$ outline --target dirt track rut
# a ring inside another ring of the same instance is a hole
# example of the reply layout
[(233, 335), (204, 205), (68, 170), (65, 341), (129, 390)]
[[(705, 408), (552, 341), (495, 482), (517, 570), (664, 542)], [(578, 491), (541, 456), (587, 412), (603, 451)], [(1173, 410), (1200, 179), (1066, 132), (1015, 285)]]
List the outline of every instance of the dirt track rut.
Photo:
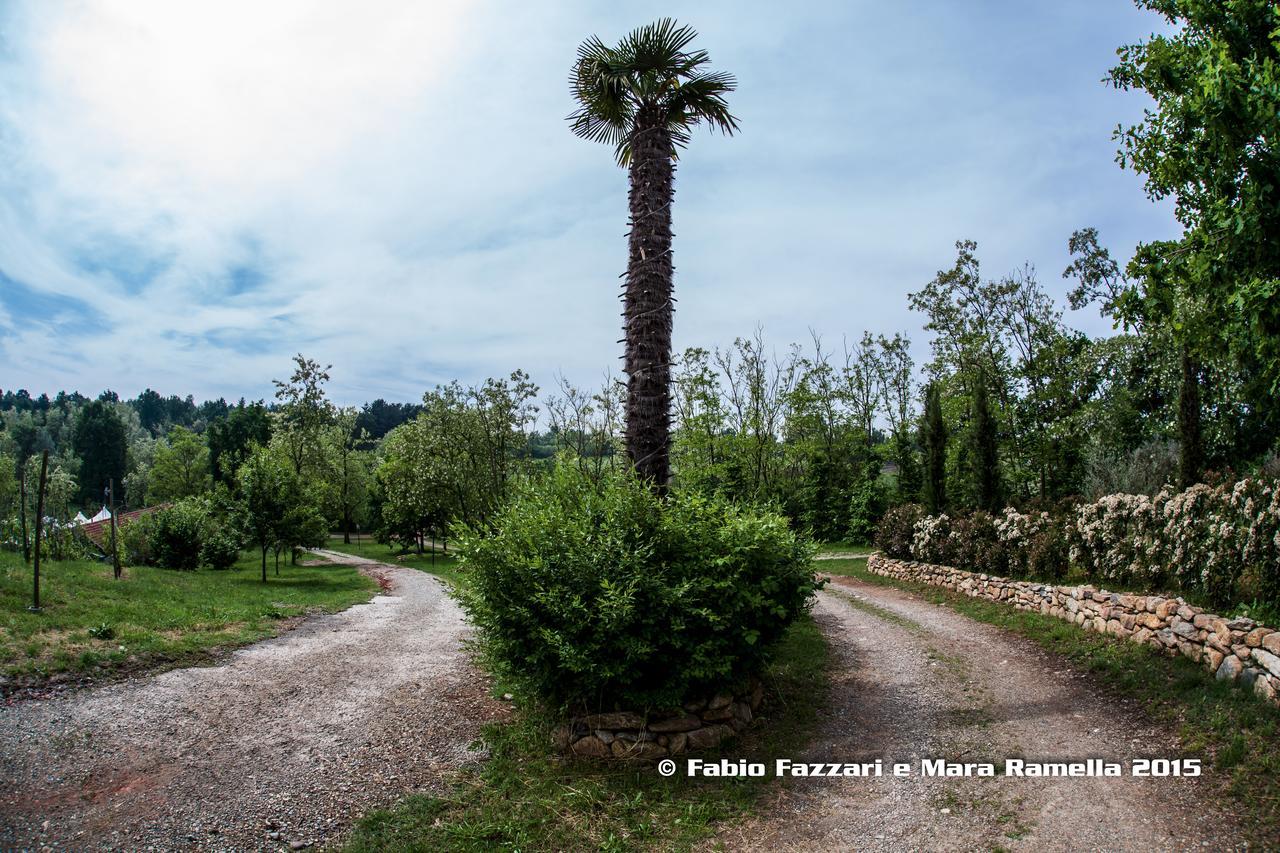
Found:
[[(836, 577), (818, 601), (813, 614), (832, 645), (835, 661), (832, 705), (820, 726), (819, 736), (799, 760), (842, 762), (909, 762), (918, 767), (922, 758), (1002, 764), (1007, 756), (1045, 762), (1100, 758), (1125, 764), (1138, 757), (1177, 757), (1176, 735), (1145, 717), (1138, 707), (1102, 693), (1092, 679), (1030, 642), (899, 590)], [(728, 849), (773, 850), (1224, 850), (1242, 846), (1235, 823), (1215, 794), (1219, 784), (1210, 768), (1203, 778), (1160, 779), (1112, 778), (867, 778), (794, 780), (782, 786), (760, 816), (724, 832), (719, 839)]]
[(340, 613), (312, 618), (282, 636), (239, 650), (217, 666), (176, 670), (123, 683), (21, 702), (0, 712), (0, 849), (59, 845), (76, 849), (286, 849), (291, 842), (318, 844), (341, 836), (360, 813), (414, 790), (442, 791), (454, 769), (477, 758), (469, 748), (484, 722), (502, 713), (461, 648), (468, 629), (460, 610), (436, 578), (418, 571), (323, 551), (326, 559), (358, 565), (383, 583), (384, 593)]

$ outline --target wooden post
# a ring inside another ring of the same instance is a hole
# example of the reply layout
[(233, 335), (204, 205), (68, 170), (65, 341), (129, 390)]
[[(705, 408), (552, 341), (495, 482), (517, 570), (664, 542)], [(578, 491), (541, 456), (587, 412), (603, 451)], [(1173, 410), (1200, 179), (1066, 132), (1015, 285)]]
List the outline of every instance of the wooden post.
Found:
[(110, 516), (111, 547), (114, 578), (118, 580), (122, 577), (122, 569), (119, 557), (117, 541), (117, 532), (116, 509), (114, 498), (114, 483), (112, 477), (108, 485), (108, 501)]
[(45, 495), (47, 478), (48, 449), (42, 452), (42, 457), (38, 489), (36, 518), (33, 572), (33, 603), (30, 610), (40, 612), (39, 582), (40, 578), (41, 538), (43, 524)]

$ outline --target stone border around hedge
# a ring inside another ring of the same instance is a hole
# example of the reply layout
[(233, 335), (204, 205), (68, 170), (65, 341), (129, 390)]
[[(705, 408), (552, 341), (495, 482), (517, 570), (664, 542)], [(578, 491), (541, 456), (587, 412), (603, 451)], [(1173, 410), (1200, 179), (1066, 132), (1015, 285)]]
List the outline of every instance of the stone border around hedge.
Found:
[(653, 760), (688, 752), (710, 749), (744, 729), (751, 722), (763, 699), (763, 685), (754, 678), (743, 693), (721, 692), (702, 700), (685, 703), (681, 709), (660, 714), (644, 714), (628, 711), (616, 711), (576, 717), (553, 731), (553, 737), (557, 750), (568, 755), (629, 760)]
[(1118, 594), (1091, 586), (1058, 586), (981, 574), (941, 565), (899, 560), (873, 553), (868, 560), (868, 570), (873, 574), (923, 583), (1063, 619), (1085, 629), (1129, 639), (1174, 655), (1179, 653), (1203, 665), (1220, 680), (1234, 682), (1276, 705), (1280, 702), (1280, 632), (1248, 618), (1228, 619), (1187, 604), (1183, 599), (1150, 595)]

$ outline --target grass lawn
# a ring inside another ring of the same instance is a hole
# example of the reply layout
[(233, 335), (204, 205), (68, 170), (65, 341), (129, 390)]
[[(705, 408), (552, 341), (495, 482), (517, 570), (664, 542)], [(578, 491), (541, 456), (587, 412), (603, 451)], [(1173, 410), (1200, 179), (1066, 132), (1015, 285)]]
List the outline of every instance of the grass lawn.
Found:
[(369, 599), (377, 588), (376, 582), (360, 574), (354, 567), (337, 565), (293, 566), (282, 562), (278, 578), (269, 563), (268, 583), (261, 583), (258, 554), (246, 552), (231, 570), (183, 572), (151, 567), (128, 567), (122, 580), (114, 580), (110, 565), (91, 561), (44, 561), (41, 567), (41, 613), (28, 612), (32, 591), (32, 569), (15, 553), (0, 553), (0, 666), (6, 675), (37, 680), (59, 673), (78, 673), (192, 663), (205, 659), (213, 650), (246, 644), (280, 632), (283, 619), (317, 611), (334, 612)]
[(837, 542), (827, 542), (818, 544), (818, 554), (840, 553), (869, 554), (874, 550), (874, 546), (868, 544), (839, 541)]
[(823, 561), (819, 570), (849, 576), (877, 585), (907, 589), (926, 600), (947, 605), (975, 619), (1019, 633), (1099, 676), (1098, 686), (1142, 700), (1148, 713), (1178, 729), (1188, 754), (1206, 756), (1218, 775), (1227, 780), (1228, 791), (1238, 803), (1244, 828), (1254, 827), (1263, 848), (1273, 847), (1280, 835), (1280, 709), (1256, 698), (1250, 693), (1214, 679), (1212, 674), (1182, 656), (1170, 658), (1146, 646), (1089, 632), (1057, 618), (1015, 609), (1009, 605), (977, 599), (932, 586), (886, 578), (868, 573), (865, 559)]
[(365, 536), (362, 541), (344, 544), (340, 537), (330, 538), (325, 547), (330, 550), (362, 557), (370, 560), (414, 568), (436, 575), (450, 583), (455, 584), (459, 582), (461, 577), (458, 571), (458, 561), (451, 551), (449, 556), (439, 553), (433, 558), (431, 553), (418, 554), (414, 551), (407, 551), (399, 547), (378, 543)]
[[(466, 775), (447, 797), (411, 796), (392, 809), (371, 813), (362, 820), (349, 841), (349, 851), (416, 850), (426, 851), (690, 849), (714, 834), (718, 825), (749, 812), (775, 779), (691, 780), (681, 774), (662, 779), (652, 764), (625, 764), (562, 759), (551, 752), (549, 732), (554, 720), (529, 707), (522, 707), (515, 722), (491, 726), (483, 737), (492, 755), (476, 770)], [(760, 724), (722, 752), (726, 757), (770, 761), (776, 756), (791, 755), (810, 735), (827, 682), (827, 649), (817, 626), (807, 617), (791, 628), (766, 679), (768, 703)]]

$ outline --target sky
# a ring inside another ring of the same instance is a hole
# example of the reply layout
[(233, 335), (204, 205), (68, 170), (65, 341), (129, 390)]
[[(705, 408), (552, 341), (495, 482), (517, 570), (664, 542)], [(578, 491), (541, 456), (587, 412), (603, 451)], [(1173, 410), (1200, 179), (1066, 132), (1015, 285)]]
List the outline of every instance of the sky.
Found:
[[(578, 385), (593, 385), (621, 356), (618, 281), (626, 260), (626, 176), (607, 147), (571, 135), (568, 72), (578, 44), (593, 33), (611, 44), (635, 27), (667, 15), (696, 28), (714, 66), (737, 75), (731, 106), (742, 128), (733, 138), (699, 131), (676, 167), (676, 347), (727, 345), (759, 326), (779, 350), (816, 332), (832, 347), (869, 331), (909, 334), (918, 360), (928, 358), (928, 338), (906, 298), (955, 260), (955, 240), (976, 239), (984, 275), (995, 279), (1030, 261), (1049, 292), (1062, 299), (1069, 233), (1090, 225), (1121, 260), (1139, 243), (1180, 234), (1170, 206), (1147, 200), (1140, 177), (1115, 165), (1114, 127), (1140, 119), (1146, 98), (1101, 83), (1120, 45), (1143, 39), (1162, 23), (1124, 0), (1049, 2), (569, 2), (545, 3), (366, 0), (355, 2), (117, 0), (0, 0), (0, 388), (135, 395), (144, 388), (198, 398), (267, 398), (297, 351), (333, 367), (329, 393), (339, 404), (414, 400), (439, 382), (478, 382), (522, 367), (545, 389), (561, 374)], [(1066, 322), (1091, 334), (1107, 334), (1109, 323), (1087, 310), (1067, 313)]]

